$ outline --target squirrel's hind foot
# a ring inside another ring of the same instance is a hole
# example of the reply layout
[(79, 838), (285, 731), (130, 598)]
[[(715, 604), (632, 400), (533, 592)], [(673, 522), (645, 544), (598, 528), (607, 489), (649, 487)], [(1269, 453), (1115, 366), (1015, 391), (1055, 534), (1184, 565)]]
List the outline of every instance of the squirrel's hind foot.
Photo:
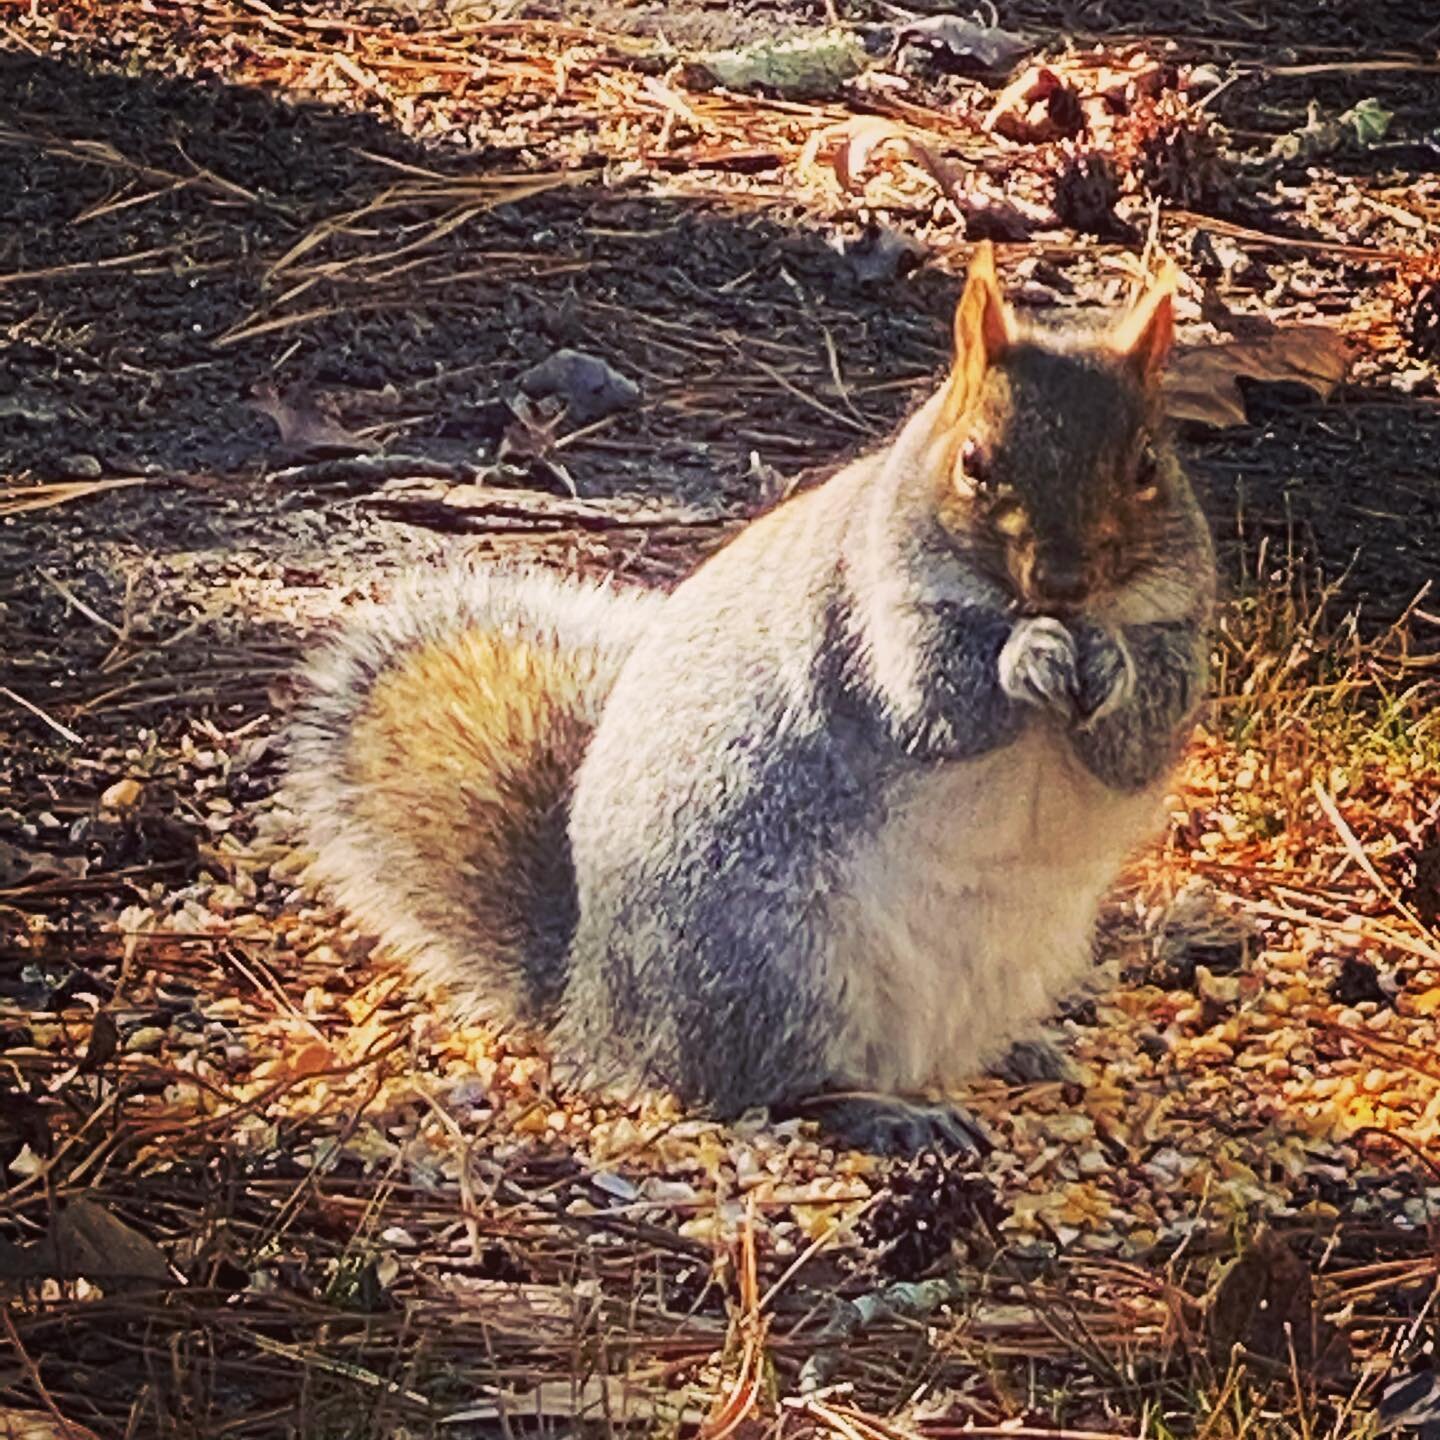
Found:
[(927, 1150), (982, 1159), (994, 1149), (994, 1142), (980, 1122), (964, 1107), (950, 1102), (921, 1103), (890, 1095), (847, 1094), (831, 1096), (819, 1096), (794, 1107), (794, 1113), (816, 1121), (824, 1137), (843, 1146), (882, 1155), (908, 1157)]

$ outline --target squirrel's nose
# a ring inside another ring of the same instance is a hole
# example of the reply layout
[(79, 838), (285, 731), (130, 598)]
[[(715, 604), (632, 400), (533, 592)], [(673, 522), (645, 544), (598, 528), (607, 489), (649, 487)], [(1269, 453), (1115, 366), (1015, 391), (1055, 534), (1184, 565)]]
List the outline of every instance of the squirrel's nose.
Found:
[(1032, 583), (1037, 592), (1045, 601), (1065, 606), (1074, 606), (1083, 603), (1090, 589), (1083, 564), (1065, 558), (1040, 556), (1036, 559), (1032, 573)]

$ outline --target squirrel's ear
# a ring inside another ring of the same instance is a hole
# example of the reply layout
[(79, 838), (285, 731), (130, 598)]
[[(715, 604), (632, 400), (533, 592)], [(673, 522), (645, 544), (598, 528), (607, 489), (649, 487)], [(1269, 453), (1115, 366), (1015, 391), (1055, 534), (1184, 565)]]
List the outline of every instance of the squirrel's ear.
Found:
[(972, 395), (989, 367), (1015, 343), (1015, 324), (999, 287), (992, 244), (987, 240), (978, 246), (968, 270), (966, 285), (954, 316), (954, 336), (955, 352), (953, 379), (961, 404)]
[(1111, 347), (1145, 384), (1156, 380), (1167, 362), (1174, 338), (1174, 296), (1179, 280), (1179, 269), (1166, 258), (1159, 274), (1136, 304), (1112, 331), (1109, 342)]

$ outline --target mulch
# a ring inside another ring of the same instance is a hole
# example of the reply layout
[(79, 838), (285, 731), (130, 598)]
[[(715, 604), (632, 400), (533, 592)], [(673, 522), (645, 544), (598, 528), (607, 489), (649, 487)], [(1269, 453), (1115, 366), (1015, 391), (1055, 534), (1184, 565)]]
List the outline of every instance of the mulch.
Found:
[[(1006, 80), (885, 39), (892, 6), (838, 6), (883, 55), (879, 75), (803, 100), (717, 89), (702, 73), (704, 48), (813, 34), (824, 4), (440, 7), (117, 0), (28, 7), (0, 27), (0, 455), (0, 1051), (0, 1272), (11, 1351), (0, 1401), (110, 1435), (483, 1434), (531, 1423), (702, 1427), (715, 1439), (768, 1424), (834, 1436), (1216, 1428), (1242, 1398), (1270, 1434), (1349, 1424), (1422, 1356), (1435, 1273), (1440, 747), (1435, 727), (1440, 418), (1436, 387), (1436, 28), (1423, 9), (1017, 2), (1002, 17), (1084, 93), (1102, 69), (1159, 65), (1159, 97), (1122, 106), (1105, 138), (1002, 142), (983, 126)], [(1152, 236), (1192, 277), (1182, 338), (1199, 345), (1264, 324), (1328, 323), (1355, 346), (1350, 379), (1331, 396), (1245, 381), (1247, 424), (1180, 435), (1219, 539), (1230, 600), (1216, 642), (1219, 703), (1185, 765), (1165, 843), (1137, 868), (1108, 921), (1094, 990), (1056, 1021), (1076, 1079), (1021, 1087), (981, 1078), (968, 1098), (1002, 1142), (983, 1169), (832, 1153), (801, 1125), (716, 1127), (654, 1098), (626, 1109), (556, 1092), (531, 1040), (452, 1024), (300, 884), (304, 861), (275, 797), (285, 676), (308, 636), (411, 563), (524, 550), (557, 565), (668, 585), (758, 509), (885, 436), (941, 365), (957, 273), (987, 225), (1022, 306), (1063, 315), (1121, 299)], [(639, 387), (639, 401), (579, 425), (520, 378), (563, 348), (587, 351)], [(1395, 115), (1383, 144), (1274, 160), (1276, 140), (1373, 96)], [(870, 116), (926, 139), (940, 172), (888, 138), (862, 158), (854, 124)], [(837, 154), (869, 166), (847, 186)]]

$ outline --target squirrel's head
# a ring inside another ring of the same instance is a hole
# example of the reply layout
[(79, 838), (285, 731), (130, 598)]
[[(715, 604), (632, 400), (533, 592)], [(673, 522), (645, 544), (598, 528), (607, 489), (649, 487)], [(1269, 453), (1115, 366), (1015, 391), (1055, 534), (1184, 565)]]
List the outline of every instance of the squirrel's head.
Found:
[(1186, 485), (1164, 432), (1159, 381), (1173, 339), (1174, 266), (1169, 266), (1132, 309), (1105, 333), (1080, 340), (1022, 332), (999, 290), (992, 248), (986, 242), (975, 255), (954, 320), (955, 358), (938, 406), (935, 458), (940, 460), (945, 494), (940, 513), (1025, 611), (1071, 613), (1121, 587), (1156, 561)]

